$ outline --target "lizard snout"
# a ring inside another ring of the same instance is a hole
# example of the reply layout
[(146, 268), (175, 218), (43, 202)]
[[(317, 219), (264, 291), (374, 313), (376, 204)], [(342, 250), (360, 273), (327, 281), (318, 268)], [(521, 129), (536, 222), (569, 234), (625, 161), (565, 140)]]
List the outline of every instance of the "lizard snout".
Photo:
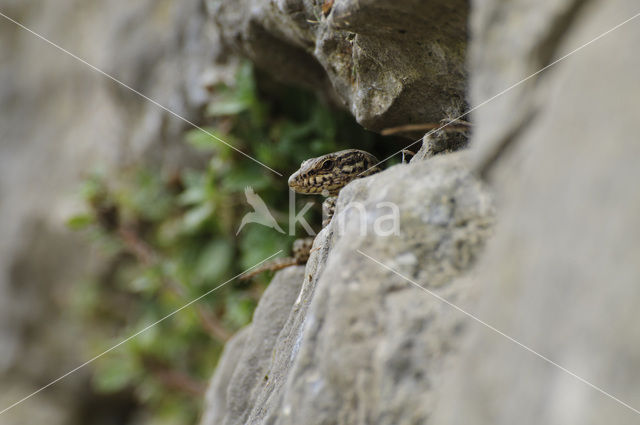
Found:
[(296, 171), (295, 173), (291, 175), (288, 179), (288, 186), (293, 189), (297, 186), (297, 181), (300, 173), (298, 172), (300, 171)]

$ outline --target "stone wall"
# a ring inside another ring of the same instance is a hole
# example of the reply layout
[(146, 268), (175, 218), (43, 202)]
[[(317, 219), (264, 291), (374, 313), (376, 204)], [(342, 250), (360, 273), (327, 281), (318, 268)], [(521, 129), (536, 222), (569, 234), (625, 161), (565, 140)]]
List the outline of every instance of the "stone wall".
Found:
[[(640, 194), (636, 187), (640, 177), (637, 161), (640, 149), (636, 127), (640, 109), (639, 56), (633, 51), (640, 32), (640, 16), (537, 76), (508, 94), (477, 111), (474, 157), (497, 198), (498, 210), (496, 233), (472, 279), (483, 291), (471, 311), (480, 318), (603, 391), (640, 411), (640, 352), (637, 305), (640, 300)], [(472, 325), (458, 366), (442, 389), (442, 400), (433, 423), (540, 424), (637, 424), (638, 414), (558, 367), (551, 364), (480, 325)], [(479, 1), (474, 14), (471, 51), (472, 103), (477, 104), (513, 82), (590, 41), (640, 12), (635, 1), (606, 2), (602, 1), (517, 2)]]

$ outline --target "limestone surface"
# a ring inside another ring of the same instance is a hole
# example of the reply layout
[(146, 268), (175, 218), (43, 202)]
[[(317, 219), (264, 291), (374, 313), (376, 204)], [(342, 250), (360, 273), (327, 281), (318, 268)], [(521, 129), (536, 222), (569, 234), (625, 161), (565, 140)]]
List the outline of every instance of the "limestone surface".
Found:
[[(229, 383), (228, 395), (234, 397), (216, 417), (224, 416), (223, 424), (426, 424), (439, 397), (439, 388), (466, 327), (465, 317), (442, 300), (464, 304), (472, 294), (465, 276), (474, 263), (491, 231), (494, 215), (491, 199), (482, 185), (469, 171), (464, 155), (452, 154), (396, 166), (367, 178), (354, 181), (341, 191), (333, 220), (315, 239), (313, 252), (304, 272), (302, 286), (274, 345), (265, 337), (263, 349), (248, 347), (235, 365), (228, 366), (237, 370)], [(276, 319), (257, 313), (253, 323), (278, 322), (283, 313), (270, 306), (275, 300), (264, 298), (260, 304), (259, 311), (273, 311)], [(397, 228), (394, 233), (392, 216), (396, 207)], [(282, 285), (283, 271), (274, 280)], [(290, 278), (300, 279), (300, 274), (288, 273)], [(225, 368), (219, 368), (216, 374), (226, 374)], [(214, 425), (214, 421), (203, 421), (202, 425)]]
[(469, 3), (464, 0), (326, 0), (225, 0), (209, 2), (210, 17), (220, 30), (223, 41), (249, 57), (258, 65), (282, 79), (311, 87), (348, 108), (359, 123), (372, 130), (412, 123), (437, 122), (444, 118), (457, 116), (465, 110), (467, 72), (465, 65)]
[[(640, 398), (640, 309), (640, 198), (637, 186), (640, 176), (637, 159), (640, 154), (637, 129), (640, 94), (638, 75), (640, 56), (633, 53), (640, 30), (637, 19), (608, 34), (477, 112), (475, 143), (472, 153), (496, 196), (499, 213), (495, 233), (474, 275), (475, 286), (484, 288), (474, 313), (481, 319), (558, 365), (556, 366), (479, 324), (470, 329), (459, 367), (442, 388), (442, 402), (434, 416), (434, 424), (631, 424), (639, 422)], [(472, 40), (473, 101), (478, 103), (638, 14), (637, 1), (517, 1), (477, 1)]]

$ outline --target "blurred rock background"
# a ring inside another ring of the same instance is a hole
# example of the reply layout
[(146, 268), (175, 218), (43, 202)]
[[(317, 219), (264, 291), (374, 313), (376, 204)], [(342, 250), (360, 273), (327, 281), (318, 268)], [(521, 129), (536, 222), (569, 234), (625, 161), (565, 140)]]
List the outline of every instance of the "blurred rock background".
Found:
[[(183, 136), (184, 123), (171, 117), (155, 106), (109, 80), (4, 18), (0, 18), (0, 191), (0, 397), (2, 409), (85, 361), (79, 325), (62, 309), (68, 307), (69, 289), (95, 265), (86, 241), (66, 228), (65, 222), (81, 201), (77, 194), (79, 182), (96, 164), (111, 169), (141, 162), (155, 162), (169, 168), (186, 160), (184, 150), (176, 141)], [(74, 0), (50, 2), (2, 0), (0, 6), (1, 12), (184, 116), (191, 117), (206, 100), (205, 67), (210, 67), (215, 49), (207, 39), (203, 5), (198, 1), (87, 2)], [(87, 370), (83, 370), (62, 381), (55, 388), (0, 416), (1, 424), (45, 422), (53, 424), (124, 422), (133, 410), (131, 399), (102, 397), (89, 390)], [(221, 70), (210, 78), (226, 78)]]

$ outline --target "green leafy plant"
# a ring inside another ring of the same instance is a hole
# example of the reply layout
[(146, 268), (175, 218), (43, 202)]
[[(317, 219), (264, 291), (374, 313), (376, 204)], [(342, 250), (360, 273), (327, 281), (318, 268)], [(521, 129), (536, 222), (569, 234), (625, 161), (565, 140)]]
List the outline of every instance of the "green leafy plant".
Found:
[[(249, 224), (236, 236), (241, 217), (252, 209), (246, 204), (243, 191), (249, 185), (259, 194), (284, 229), (288, 226), (288, 192), (286, 178), (304, 159), (348, 147), (371, 149), (376, 137), (363, 130), (344, 112), (333, 110), (310, 93), (276, 84), (264, 76), (256, 77), (251, 65), (240, 66), (235, 86), (216, 86), (203, 125), (204, 129), (283, 174), (282, 178), (199, 130), (190, 130), (185, 135), (186, 145), (208, 160), (202, 167), (187, 167), (167, 173), (147, 164), (121, 171), (116, 175), (94, 173), (84, 181), (82, 195), (88, 207), (86, 213), (69, 219), (69, 227), (85, 230), (100, 251), (106, 265), (98, 274), (78, 285), (74, 301), (75, 311), (90, 330), (89, 354), (99, 353), (151, 324), (156, 324), (96, 362), (93, 374), (94, 388), (102, 392), (132, 391), (154, 416), (195, 423), (207, 378), (211, 375), (225, 342), (239, 329), (248, 323), (269, 276), (262, 275), (249, 282), (232, 281), (191, 306), (171, 315), (182, 306), (279, 250), (288, 253), (294, 237), (257, 224)], [(319, 227), (319, 209), (309, 219)]]

